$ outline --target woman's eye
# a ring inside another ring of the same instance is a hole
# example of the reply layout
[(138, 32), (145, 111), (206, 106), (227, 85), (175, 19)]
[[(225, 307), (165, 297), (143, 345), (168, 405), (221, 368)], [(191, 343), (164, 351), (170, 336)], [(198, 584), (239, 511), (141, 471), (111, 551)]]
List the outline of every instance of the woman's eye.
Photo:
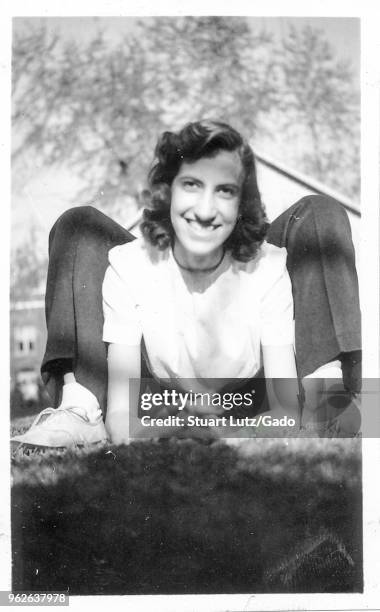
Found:
[(197, 190), (199, 186), (197, 182), (189, 179), (187, 179), (182, 182), (183, 187), (188, 191), (193, 191)]
[(238, 191), (234, 186), (223, 186), (219, 187), (219, 192), (222, 196), (223, 197), (227, 198), (231, 198), (236, 196)]

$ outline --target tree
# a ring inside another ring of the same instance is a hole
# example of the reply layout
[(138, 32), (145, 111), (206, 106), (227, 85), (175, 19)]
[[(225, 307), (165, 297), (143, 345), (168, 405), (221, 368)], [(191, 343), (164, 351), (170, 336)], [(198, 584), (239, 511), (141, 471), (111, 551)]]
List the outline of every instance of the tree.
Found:
[(271, 36), (264, 31), (252, 32), (245, 19), (234, 17), (184, 17), (173, 19), (158, 19), (144, 25), (143, 31), (149, 58), (149, 81), (153, 86), (152, 94), (156, 93), (163, 122), (169, 126), (181, 126), (185, 118), (195, 120), (204, 117), (219, 118), (231, 123), (249, 137), (253, 137), (260, 128), (260, 116), (277, 104), (277, 92), (273, 54), (273, 42)]
[(359, 188), (359, 96), (353, 84), (353, 72), (348, 62), (337, 60), (331, 47), (325, 39), (321, 31), (308, 26), (298, 31), (292, 26), (287, 36), (283, 39), (279, 59), (282, 80), (281, 85), (282, 94), (279, 108), (282, 112), (282, 124), (285, 132), (293, 143), (299, 141), (299, 152), (302, 171), (351, 196), (358, 196)]
[(251, 137), (259, 125), (259, 116), (276, 103), (276, 91), (272, 59), (268, 50), (271, 44), (270, 37), (264, 32), (253, 35), (244, 18), (200, 17), (172, 18), (143, 20), (117, 44), (110, 45), (101, 32), (89, 43), (64, 42), (51, 35), (42, 27), (26, 35), (15, 34), (13, 57), (13, 122), (18, 135), (13, 157), (15, 166), (25, 150), (44, 164), (70, 164), (85, 182), (86, 192), (105, 193), (103, 200), (111, 206), (120, 195), (133, 195), (140, 189), (151, 161), (154, 144), (160, 132), (184, 121), (207, 116), (219, 117), (235, 124)]
[(116, 43), (109, 41), (101, 31), (90, 41), (70, 41), (50, 32), (43, 26), (15, 32), (13, 54), (13, 165), (16, 185), (26, 183), (25, 168), (34, 174), (36, 167), (68, 167), (82, 180), (83, 190), (76, 195), (76, 201), (94, 202), (121, 221), (131, 207), (138, 205), (158, 134), (164, 130), (178, 127), (186, 121), (205, 117), (218, 117), (233, 124), (258, 146), (266, 142), (264, 149), (293, 166), (352, 197), (358, 194), (359, 185), (358, 98), (349, 65), (337, 60), (321, 31), (308, 27), (302, 30), (291, 28), (284, 40), (276, 44), (264, 30), (254, 31), (249, 27), (246, 19), (237, 17), (162, 17), (142, 20)]
[(47, 262), (46, 256), (40, 255), (36, 248), (36, 233), (34, 228), (32, 228), (29, 240), (24, 243), (12, 252), (11, 261), (11, 272), (10, 297), (12, 301), (29, 299), (34, 297), (36, 293), (45, 283), (46, 278)]
[(140, 177), (139, 167), (142, 163), (146, 165), (148, 150), (151, 156), (152, 146), (142, 134), (151, 132), (157, 118), (154, 108), (146, 110), (147, 94), (142, 79), (144, 59), (140, 45), (127, 38), (117, 47), (109, 47), (101, 33), (88, 44), (70, 43), (51, 37), (42, 26), (24, 39), (23, 36), (15, 37), (13, 60), (13, 77), (14, 125), (21, 137), (13, 156), (15, 165), (25, 149), (45, 165), (69, 165), (95, 193), (106, 191), (110, 201), (114, 200), (120, 190), (130, 192), (134, 185), (125, 185), (127, 175)]

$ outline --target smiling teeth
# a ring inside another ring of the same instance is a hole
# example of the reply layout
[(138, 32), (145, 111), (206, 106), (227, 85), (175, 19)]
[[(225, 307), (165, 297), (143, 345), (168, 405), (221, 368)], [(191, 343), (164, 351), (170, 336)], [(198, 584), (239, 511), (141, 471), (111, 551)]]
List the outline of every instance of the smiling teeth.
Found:
[(199, 230), (207, 232), (210, 232), (214, 230), (219, 226), (215, 225), (202, 225), (195, 221), (186, 219), (187, 223)]

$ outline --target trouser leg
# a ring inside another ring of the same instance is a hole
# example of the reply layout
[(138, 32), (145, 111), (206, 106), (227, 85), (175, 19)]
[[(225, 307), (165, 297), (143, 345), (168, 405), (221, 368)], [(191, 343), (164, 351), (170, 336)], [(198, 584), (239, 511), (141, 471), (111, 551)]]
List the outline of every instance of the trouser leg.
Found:
[(76, 380), (92, 392), (97, 397), (104, 416), (106, 408), (107, 368), (106, 347), (102, 339), (103, 318), (102, 303), (102, 283), (108, 263), (108, 252), (112, 247), (133, 240), (132, 235), (118, 224), (93, 207), (86, 206), (70, 209), (60, 217), (52, 228), (49, 239), (49, 263), (46, 296), (47, 345), (41, 368), (41, 374), (55, 405), (59, 404), (63, 382), (63, 375), (69, 371), (74, 372)]
[[(292, 283), (295, 313), (295, 343), (298, 374), (302, 382), (300, 386), (304, 397), (303, 424), (312, 423), (315, 431), (324, 436), (330, 434), (332, 423), (337, 433), (332, 435), (354, 436), (360, 427), (360, 412), (352, 397), (361, 391), (361, 320), (359, 304), (358, 282), (355, 265), (355, 255), (347, 213), (339, 203), (325, 196), (307, 196), (295, 204), (271, 224), (268, 240), (276, 245), (287, 249), (287, 265)], [(342, 377), (338, 375), (338, 369), (320, 367), (336, 360), (340, 361), (342, 368)], [(319, 369), (318, 378), (304, 378)], [(330, 427), (326, 431), (326, 422)]]
[(287, 247), (287, 266), (292, 281), (295, 315), (295, 346), (299, 378), (303, 378), (325, 363), (338, 359), (342, 362), (343, 378), (345, 386), (349, 391), (356, 393), (360, 391), (361, 383), (361, 320), (359, 302), (358, 282), (355, 264), (355, 254), (352, 241), (350, 224), (345, 210), (339, 203), (326, 196), (311, 195), (303, 198), (278, 217), (271, 225), (268, 236), (268, 241), (280, 247)]

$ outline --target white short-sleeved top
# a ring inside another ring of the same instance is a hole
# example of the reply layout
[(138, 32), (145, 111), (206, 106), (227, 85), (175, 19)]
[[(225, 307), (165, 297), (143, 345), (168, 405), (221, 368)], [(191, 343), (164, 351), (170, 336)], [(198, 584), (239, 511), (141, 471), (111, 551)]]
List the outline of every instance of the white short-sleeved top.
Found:
[(103, 341), (110, 343), (137, 345), (144, 339), (144, 347), (151, 373), (157, 379), (251, 378), (257, 373), (261, 366), (261, 345), (288, 345), (293, 343), (294, 333), (291, 283), (286, 267), (286, 250), (264, 242), (254, 260), (247, 263), (237, 262), (227, 252), (219, 267), (211, 273), (193, 273), (181, 269), (176, 262), (170, 249), (161, 252), (141, 238), (110, 250), (108, 267), (103, 284), (103, 300), (104, 318)]

